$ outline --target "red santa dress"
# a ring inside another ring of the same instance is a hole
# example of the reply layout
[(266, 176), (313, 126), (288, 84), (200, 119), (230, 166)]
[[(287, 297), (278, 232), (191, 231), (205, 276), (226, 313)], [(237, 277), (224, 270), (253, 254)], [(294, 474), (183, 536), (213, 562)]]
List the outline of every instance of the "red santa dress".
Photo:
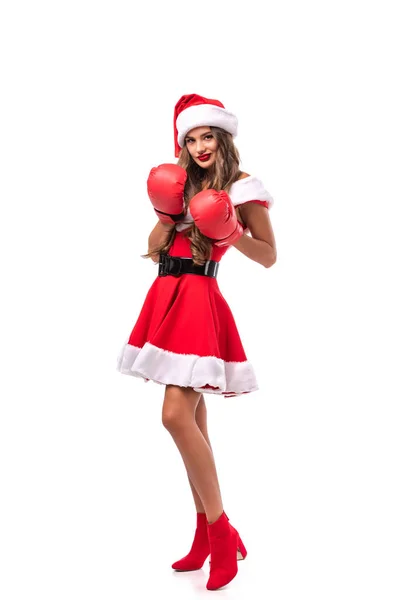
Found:
[[(133, 329), (123, 345), (117, 360), (117, 371), (163, 385), (171, 384), (193, 388), (195, 391), (232, 397), (259, 390), (253, 366), (247, 359), (231, 309), (219, 289), (217, 278), (194, 274), (184, 274), (177, 276), (169, 275), (162, 277), (157, 276), (147, 293), (141, 310)], [(252, 200), (270, 208), (274, 201), (258, 178), (250, 176), (233, 183), (228, 193), (235, 207)], [(172, 256), (192, 258), (189, 239), (185, 237), (185, 230), (193, 220), (188, 210), (184, 221), (176, 225), (176, 236), (168, 253)], [(219, 262), (229, 247), (212, 246), (211, 260)]]

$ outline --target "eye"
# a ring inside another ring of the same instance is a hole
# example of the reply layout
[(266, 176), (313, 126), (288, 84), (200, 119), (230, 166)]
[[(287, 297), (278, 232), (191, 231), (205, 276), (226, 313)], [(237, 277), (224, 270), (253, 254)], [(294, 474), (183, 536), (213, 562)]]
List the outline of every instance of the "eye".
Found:
[(210, 138), (208, 139), (212, 139), (213, 136), (211, 134), (206, 136), (205, 135), (205, 139)]

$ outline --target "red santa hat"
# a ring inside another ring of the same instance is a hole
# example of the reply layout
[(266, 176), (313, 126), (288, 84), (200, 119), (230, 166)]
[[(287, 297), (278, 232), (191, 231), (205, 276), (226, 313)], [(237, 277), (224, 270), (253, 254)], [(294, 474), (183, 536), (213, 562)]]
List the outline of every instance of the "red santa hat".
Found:
[(184, 145), (185, 136), (191, 129), (201, 126), (216, 126), (221, 128), (232, 134), (234, 138), (237, 134), (238, 119), (233, 113), (227, 111), (224, 106), (220, 101), (213, 99), (209, 99), (196, 94), (189, 94), (181, 97), (177, 103), (174, 112), (174, 132), (175, 156), (178, 157), (181, 149)]

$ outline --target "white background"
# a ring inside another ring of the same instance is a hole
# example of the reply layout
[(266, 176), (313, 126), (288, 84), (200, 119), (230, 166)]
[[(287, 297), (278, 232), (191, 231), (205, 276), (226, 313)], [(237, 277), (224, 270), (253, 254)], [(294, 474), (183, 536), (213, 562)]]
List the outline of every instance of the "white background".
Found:
[(246, 351), (256, 370), (261, 390), (232, 400), (206, 394), (210, 432), (226, 511), (248, 549), (248, 558), (239, 564), (239, 574), (218, 597), (322, 600), (399, 599), (400, 520), (399, 463), (399, 152), (398, 26), (394, 2), (291, 2), (139, 3), (120, 1), (3, 2), (0, 15), (1, 87), (1, 399), (0, 594), (3, 600), (196, 598), (207, 597), (208, 568), (189, 574), (173, 574), (170, 564), (188, 552), (194, 531), (195, 511), (181, 457), (160, 418), (164, 387), (116, 372), (118, 350), (132, 329), (158, 266), (142, 257), (156, 219), (146, 193), (146, 179), (151, 166), (173, 161), (173, 107), (182, 94), (195, 93), (221, 100), (239, 119), (238, 145), (242, 169), (260, 178), (276, 201), (270, 212), (278, 249), (278, 262), (268, 270), (231, 248), (224, 258), (218, 283), (233, 312)]

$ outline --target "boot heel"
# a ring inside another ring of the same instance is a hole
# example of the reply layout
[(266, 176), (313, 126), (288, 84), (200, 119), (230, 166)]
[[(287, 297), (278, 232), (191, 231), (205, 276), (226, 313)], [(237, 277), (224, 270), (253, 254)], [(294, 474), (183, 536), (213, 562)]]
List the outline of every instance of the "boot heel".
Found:
[(239, 535), (238, 536), (238, 541), (237, 556), (237, 560), (243, 560), (245, 559), (247, 555), (247, 551)]
[[(247, 555), (247, 551), (240, 537), (238, 535), (237, 552), (237, 560), (243, 560), (245, 559)], [(211, 558), (209, 561), (209, 564), (211, 564)]]

